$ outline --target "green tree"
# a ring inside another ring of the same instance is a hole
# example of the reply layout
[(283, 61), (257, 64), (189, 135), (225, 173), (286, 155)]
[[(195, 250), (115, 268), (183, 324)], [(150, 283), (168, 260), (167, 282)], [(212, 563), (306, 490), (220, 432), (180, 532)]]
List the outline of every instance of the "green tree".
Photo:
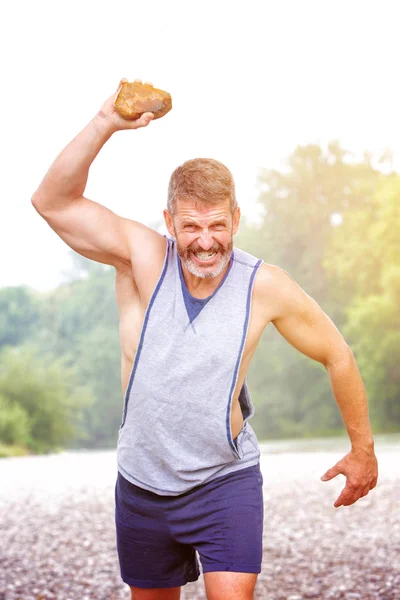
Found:
[(120, 352), (117, 327), (111, 327), (100, 323), (91, 330), (81, 336), (76, 345), (76, 360), (79, 367), (78, 377), (82, 385), (89, 382), (94, 398), (94, 402), (84, 409), (84, 419), (86, 439), (81, 440), (86, 447), (116, 447), (118, 430), (121, 423), (123, 404), (123, 397), (121, 387), (121, 371)]
[[(298, 147), (290, 157), (282, 170), (262, 170), (259, 179), (260, 196), (259, 201), (265, 214), (259, 226), (245, 226), (235, 239), (236, 245), (286, 270), (310, 296), (314, 298), (342, 332), (346, 322), (346, 308), (351, 300), (351, 294), (337, 295), (336, 281), (326, 269), (323, 262), (336, 222), (344, 218), (350, 210), (359, 209), (369, 211), (382, 174), (372, 166), (369, 157), (358, 162), (335, 141), (325, 149), (315, 145)], [(249, 370), (249, 381), (256, 407), (255, 428), (260, 437), (272, 437), (288, 435), (316, 434), (344, 431), (339, 411), (333, 398), (327, 375), (323, 367), (294, 350), (276, 331), (272, 324), (262, 338)], [(344, 247), (350, 248), (347, 239)]]
[(240, 244), (269, 263), (278, 265), (284, 269), (305, 288), (309, 294), (328, 311), (340, 317), (342, 312), (335, 302), (331, 302), (331, 292), (324, 268), (323, 261), (333, 228), (334, 218), (343, 218), (347, 211), (359, 208), (365, 210), (372, 205), (374, 195), (382, 173), (372, 167), (369, 159), (359, 162), (354, 161), (350, 152), (346, 151), (336, 142), (331, 142), (325, 150), (317, 145), (300, 146), (294, 151), (281, 171), (264, 169), (260, 173), (258, 184), (260, 191), (259, 201), (265, 215), (259, 227), (249, 227), (237, 238)]
[(15, 346), (19, 344), (32, 334), (37, 324), (39, 317), (39, 308), (37, 296), (25, 286), (19, 286), (17, 287), (7, 287), (0, 290), (0, 347), (7, 345)]
[(44, 350), (52, 355), (61, 356), (68, 365), (76, 370), (77, 385), (90, 387), (94, 402), (83, 409), (84, 434), (75, 441), (87, 447), (102, 447), (115, 446), (123, 409), (121, 382), (120, 352), (118, 338), (118, 316), (115, 298), (115, 271), (111, 268), (88, 260), (74, 253), (71, 269), (68, 274), (69, 281), (47, 295), (43, 302), (39, 330), (35, 340)]
[(335, 231), (324, 264), (337, 284), (338, 293), (345, 297), (351, 290), (352, 300), (346, 309), (347, 321), (344, 331), (355, 353), (369, 395), (372, 420), (379, 430), (398, 430), (400, 426), (400, 318), (398, 307), (400, 296), (400, 203), (400, 176), (393, 175), (381, 179), (379, 189), (368, 209), (351, 211), (345, 217), (342, 226)]
[[(85, 335), (101, 324), (108, 328), (110, 332), (118, 329), (118, 317), (114, 294), (115, 284), (115, 277), (114, 270), (76, 255), (75, 261), (77, 265), (69, 274), (71, 281), (61, 285), (54, 290), (44, 296), (41, 309), (40, 321), (35, 339), (43, 348), (58, 356), (69, 357), (71, 364), (75, 364), (76, 344), (83, 340)], [(77, 278), (73, 279), (74, 273)]]
[[(14, 441), (25, 445), (34, 452), (46, 452), (63, 446), (74, 440), (81, 424), (82, 408), (92, 399), (88, 390), (76, 385), (76, 373), (71, 369), (66, 367), (62, 360), (49, 360), (49, 356), (39, 355), (37, 349), (29, 345), (16, 348), (5, 347), (0, 356), (0, 396), (3, 402), (8, 408), (7, 412), (9, 421), (21, 418), (29, 421), (14, 437)], [(28, 417), (21, 417), (24, 413)], [(1, 441), (7, 442), (7, 438)], [(21, 439), (16, 439), (20, 435)]]
[(30, 440), (30, 426), (29, 417), (25, 409), (15, 401), (11, 401), (3, 395), (0, 395), (0, 442), (6, 445), (16, 445), (24, 447), (28, 447)]

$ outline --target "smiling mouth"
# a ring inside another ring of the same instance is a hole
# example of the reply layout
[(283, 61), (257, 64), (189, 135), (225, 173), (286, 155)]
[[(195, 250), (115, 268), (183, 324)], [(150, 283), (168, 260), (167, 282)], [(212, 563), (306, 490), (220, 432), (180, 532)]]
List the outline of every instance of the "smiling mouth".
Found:
[(193, 254), (193, 256), (197, 262), (201, 264), (212, 263), (216, 257), (218, 253), (219, 252), (210, 252), (212, 253), (206, 252), (199, 252), (195, 254)]

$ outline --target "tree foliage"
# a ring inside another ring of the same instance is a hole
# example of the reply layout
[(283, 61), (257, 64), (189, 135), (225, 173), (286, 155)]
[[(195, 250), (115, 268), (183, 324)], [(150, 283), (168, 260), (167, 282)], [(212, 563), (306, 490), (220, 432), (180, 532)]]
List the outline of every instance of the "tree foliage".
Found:
[[(351, 322), (355, 318), (346, 311), (352, 303), (358, 289), (362, 290), (360, 303), (366, 295), (362, 283), (371, 280), (371, 271), (375, 272), (381, 251), (377, 248), (370, 249), (371, 258), (359, 265), (356, 278), (349, 258), (353, 253), (355, 230), (360, 244), (359, 262), (370, 242), (368, 230), (375, 222), (377, 208), (375, 198), (383, 181), (390, 180), (372, 165), (369, 156), (358, 162), (337, 143), (332, 143), (325, 149), (312, 145), (297, 148), (282, 170), (263, 170), (259, 177), (260, 201), (265, 214), (260, 225), (244, 228), (235, 241), (237, 245), (262, 258), (268, 263), (278, 265), (286, 270), (331, 318), (339, 329), (353, 341)], [(264, 334), (249, 371), (249, 378), (257, 412), (254, 425), (260, 437), (288, 435), (319, 434), (343, 431), (340, 413), (334, 401), (325, 369), (292, 349), (271, 325)], [(394, 265), (396, 250), (392, 244), (388, 261)], [(378, 392), (368, 379), (368, 390), (372, 395)], [(329, 251), (332, 262), (324, 262)], [(339, 285), (344, 277), (348, 286)], [(350, 221), (352, 226), (341, 226)], [(387, 213), (383, 220), (390, 218)]]
[(0, 348), (6, 345), (10, 345), (14, 346), (22, 342), (31, 335), (38, 320), (39, 316), (39, 304), (37, 299), (27, 287), (23, 286), (0, 289)]
[(50, 362), (40, 355), (36, 348), (28, 344), (14, 348), (8, 347), (3, 349), (0, 358), (0, 399), (2, 411), (0, 422), (0, 441), (24, 446), (36, 452), (44, 452), (64, 446), (74, 438), (81, 422), (82, 408), (91, 400), (88, 391), (76, 385), (76, 377), (74, 371), (66, 368), (61, 359), (54, 359)]
[(367, 210), (354, 210), (346, 216), (341, 227), (331, 241), (331, 245), (324, 262), (325, 267), (337, 281), (340, 294), (351, 298), (346, 307), (347, 318), (344, 333), (350, 340), (371, 399), (371, 413), (373, 420), (380, 429), (397, 430), (400, 424), (400, 317), (398, 306), (400, 295), (400, 176), (393, 175), (381, 179), (377, 192)]
[[(372, 423), (375, 431), (391, 431), (400, 429), (400, 318), (397, 304), (400, 297), (400, 177), (393, 173), (386, 175), (372, 165), (371, 156), (358, 161), (335, 142), (324, 148), (312, 145), (297, 148), (281, 170), (263, 170), (259, 177), (260, 202), (265, 214), (258, 226), (242, 223), (235, 245), (285, 269), (334, 321), (355, 353), (368, 393)], [(120, 352), (118, 340), (118, 318), (114, 294), (114, 270), (73, 253), (71, 269), (64, 276), (64, 283), (54, 290), (40, 294), (23, 286), (0, 289), (0, 443), (23, 446), (34, 451), (46, 451), (65, 445), (92, 447), (115, 447), (123, 406), (120, 374)], [(344, 431), (339, 411), (333, 398), (327, 374), (323, 367), (292, 348), (270, 323), (263, 336), (250, 367), (248, 378), (256, 411), (252, 424), (260, 439), (287, 436), (322, 435)]]

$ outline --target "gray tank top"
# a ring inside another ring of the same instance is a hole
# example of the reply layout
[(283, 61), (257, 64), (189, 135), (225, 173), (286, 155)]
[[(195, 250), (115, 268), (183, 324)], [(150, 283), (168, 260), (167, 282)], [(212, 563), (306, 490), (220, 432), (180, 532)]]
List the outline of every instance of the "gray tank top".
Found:
[(167, 238), (166, 254), (162, 271), (146, 311), (139, 342), (126, 394), (122, 420), (118, 440), (118, 468), (123, 477), (138, 486), (161, 495), (175, 496), (222, 475), (257, 464), (261, 455), (256, 436), (248, 421), (255, 414), (246, 382), (240, 391), (239, 400), (244, 420), (243, 426), (237, 438), (233, 441), (230, 426), (232, 400), (237, 380), (248, 329), (254, 280), (257, 271), (262, 262), (244, 251), (234, 248), (229, 267), (219, 286), (212, 295), (204, 299), (198, 299), (191, 296), (184, 281), (180, 259), (177, 253), (175, 240)]

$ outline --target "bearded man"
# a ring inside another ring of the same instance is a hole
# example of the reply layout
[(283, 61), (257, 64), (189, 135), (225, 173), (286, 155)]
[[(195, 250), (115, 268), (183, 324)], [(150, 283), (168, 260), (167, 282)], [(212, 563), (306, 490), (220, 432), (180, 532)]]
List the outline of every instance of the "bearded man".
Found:
[(351, 451), (321, 478), (328, 481), (340, 473), (346, 475), (346, 485), (334, 506), (349, 505), (366, 495), (377, 483), (377, 464), (369, 420), (365, 390), (351, 349), (330, 319), (283, 269), (270, 265), (233, 246), (233, 236), (239, 227), (240, 211), (236, 201), (233, 178), (227, 167), (214, 159), (190, 159), (176, 169), (170, 179), (164, 217), (169, 236), (165, 236), (133, 220), (123, 218), (84, 196), (90, 166), (105, 142), (118, 130), (145, 127), (152, 121), (153, 113), (144, 113), (137, 121), (125, 121), (115, 110), (112, 96), (84, 129), (57, 157), (31, 200), (37, 211), (70, 247), (87, 258), (116, 267), (116, 299), (119, 310), (122, 359), (122, 383), (125, 399), (118, 441), (118, 475), (115, 489), (117, 544), (122, 579), (130, 586), (132, 600), (179, 600), (181, 586), (198, 578), (200, 572), (196, 551), (200, 557), (208, 600), (252, 600), (262, 560), (263, 501), (259, 446), (249, 420), (255, 414), (246, 383), (246, 372), (263, 331), (271, 322), (294, 348), (325, 366), (351, 442)]

